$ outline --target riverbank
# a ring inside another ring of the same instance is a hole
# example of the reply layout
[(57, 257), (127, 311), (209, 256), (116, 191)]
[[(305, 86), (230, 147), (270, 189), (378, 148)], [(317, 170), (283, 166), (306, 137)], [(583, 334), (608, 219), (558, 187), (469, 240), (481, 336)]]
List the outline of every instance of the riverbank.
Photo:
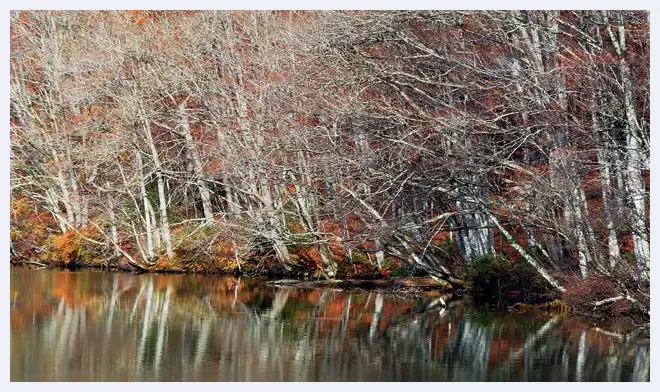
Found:
[[(44, 224), (48, 218), (48, 213), (36, 216), (29, 203), (17, 203), (13, 216), (10, 247), (12, 264), (26, 263), (38, 267), (60, 267), (72, 270), (87, 269), (120, 270), (138, 273), (195, 274), (259, 277), (271, 280), (292, 280), (297, 287), (331, 287), (346, 290), (358, 289), (397, 292), (436, 291), (442, 293), (470, 294), (503, 308), (524, 304), (552, 308), (554, 312), (581, 314), (600, 319), (627, 317), (639, 324), (649, 323), (649, 282), (638, 277), (631, 254), (624, 254), (621, 261), (613, 267), (583, 274), (569, 258), (559, 259), (554, 262), (546, 255), (531, 256), (539, 249), (531, 248), (522, 253), (503, 247), (493, 249), (493, 253), (466, 258), (460, 254), (458, 241), (438, 235), (426, 250), (415, 247), (409, 239), (393, 239), (389, 246), (378, 245), (367, 237), (358, 237), (357, 226), (349, 234), (332, 231), (333, 237), (318, 239), (288, 220), (291, 234), (281, 247), (274, 248), (273, 242), (241, 232), (229, 224), (200, 225), (196, 222), (173, 225), (171, 252), (161, 247), (157, 253), (138, 238), (123, 234), (115, 240), (106, 237), (106, 231), (95, 223), (60, 233)], [(430, 286), (425, 283), (410, 287), (401, 283), (402, 279), (428, 279), (433, 275), (437, 280)], [(360, 238), (345, 242), (343, 237)]]
[[(380, 273), (376, 270), (360, 274), (348, 274), (339, 279), (328, 279), (318, 275), (312, 275), (307, 271), (288, 271), (275, 263), (262, 260), (262, 263), (244, 263), (239, 270), (238, 265), (233, 268), (173, 268), (165, 263), (157, 263), (145, 269), (137, 269), (126, 263), (70, 263), (65, 266), (52, 266), (37, 262), (24, 261), (11, 263), (16, 267), (63, 269), (72, 270), (120, 271), (141, 274), (166, 274), (231, 276), (237, 278), (242, 276), (262, 278), (268, 286), (301, 289), (334, 289), (344, 291), (370, 291), (441, 298), (434, 306), (443, 307), (452, 300), (469, 295), (478, 303), (498, 309), (504, 309), (517, 313), (562, 315), (583, 318), (584, 322), (598, 325), (615, 326), (618, 330), (648, 329), (650, 320), (649, 314), (626, 300), (592, 304), (579, 302), (581, 298), (571, 297), (574, 293), (564, 294), (548, 291), (522, 294), (521, 290), (508, 290), (495, 293), (488, 291), (484, 294), (483, 287), (456, 287), (449, 282), (438, 278), (425, 275), (418, 271), (411, 271), (409, 276), (390, 277), (388, 272)], [(511, 285), (519, 282), (497, 282), (497, 286), (512, 288)], [(475, 285), (474, 278), (466, 282)], [(356, 265), (354, 271), (360, 271)]]
[(64, 266), (51, 266), (43, 263), (31, 261), (11, 262), (12, 267), (64, 269), (74, 271), (117, 271), (142, 274), (146, 273), (155, 274), (194, 274), (239, 277), (243, 276), (264, 279), (268, 285), (279, 287), (288, 287), (306, 289), (321, 289), (325, 288), (347, 290), (367, 290), (403, 293), (434, 292), (445, 294), (454, 292), (456, 289), (447, 281), (431, 276), (419, 276), (389, 277), (387, 272), (383, 273), (373, 272), (358, 274), (349, 274), (340, 279), (326, 279), (317, 275), (310, 276), (309, 272), (291, 271), (277, 267), (272, 268), (262, 267), (258, 270), (254, 268), (237, 268), (229, 269), (225, 268), (186, 270), (182, 268), (171, 268), (165, 264), (159, 263), (144, 269), (137, 269), (125, 264), (110, 263), (103, 265), (82, 263), (68, 264)]

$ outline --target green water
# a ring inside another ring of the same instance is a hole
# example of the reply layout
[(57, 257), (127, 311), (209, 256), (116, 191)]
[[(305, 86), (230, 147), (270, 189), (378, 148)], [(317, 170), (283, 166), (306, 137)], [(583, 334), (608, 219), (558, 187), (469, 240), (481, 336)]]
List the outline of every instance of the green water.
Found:
[(11, 381), (649, 381), (650, 341), (635, 333), (617, 333), (571, 319), (540, 315), (534, 316), (476, 307), (467, 299), (450, 301), (448, 309), (432, 306), (433, 298), (376, 293), (270, 287), (259, 280), (190, 275), (140, 275), (91, 271), (77, 272), (12, 268), (10, 297), (11, 319)]

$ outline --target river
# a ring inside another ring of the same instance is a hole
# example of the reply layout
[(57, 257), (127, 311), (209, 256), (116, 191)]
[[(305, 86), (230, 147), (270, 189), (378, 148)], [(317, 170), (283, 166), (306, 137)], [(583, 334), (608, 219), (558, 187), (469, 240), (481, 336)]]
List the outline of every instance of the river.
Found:
[(196, 275), (132, 274), (115, 272), (12, 268), (10, 274), (11, 381), (502, 381), (649, 381), (650, 341), (637, 333), (618, 333), (567, 317), (522, 314), (476, 306), (467, 298), (450, 301), (448, 308), (433, 306), (433, 297), (362, 291), (351, 292), (323, 289), (298, 289), (268, 286), (263, 280)]

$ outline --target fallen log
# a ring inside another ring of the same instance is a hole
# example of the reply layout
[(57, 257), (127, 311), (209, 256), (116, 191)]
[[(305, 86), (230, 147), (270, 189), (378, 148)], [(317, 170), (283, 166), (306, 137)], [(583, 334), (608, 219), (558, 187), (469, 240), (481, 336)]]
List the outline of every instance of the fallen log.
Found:
[(20, 260), (22, 261), (10, 261), (11, 265), (32, 265), (37, 266), (41, 268), (45, 268), (49, 267), (49, 265), (34, 261), (24, 260)]
[(415, 277), (409, 278), (393, 279), (392, 278), (367, 280), (363, 279), (329, 280), (307, 281), (303, 281), (287, 279), (267, 282), (269, 285), (290, 287), (303, 288), (329, 288), (352, 289), (403, 289), (436, 290), (440, 289), (444, 290), (448, 290), (452, 287), (449, 283), (441, 279), (429, 277)]

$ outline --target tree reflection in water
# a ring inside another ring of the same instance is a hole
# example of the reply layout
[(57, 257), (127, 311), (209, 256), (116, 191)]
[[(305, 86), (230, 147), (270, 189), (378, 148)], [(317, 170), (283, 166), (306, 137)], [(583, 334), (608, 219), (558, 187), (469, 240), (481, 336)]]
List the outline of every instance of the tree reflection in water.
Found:
[(452, 300), (447, 308), (433, 306), (433, 298), (402, 296), (382, 293), (292, 289), (266, 286), (258, 280), (186, 275), (134, 275), (117, 273), (11, 269), (11, 381), (415, 381), (649, 381), (650, 342), (635, 333), (617, 333), (555, 316), (534, 316), (476, 308), (467, 300)]

